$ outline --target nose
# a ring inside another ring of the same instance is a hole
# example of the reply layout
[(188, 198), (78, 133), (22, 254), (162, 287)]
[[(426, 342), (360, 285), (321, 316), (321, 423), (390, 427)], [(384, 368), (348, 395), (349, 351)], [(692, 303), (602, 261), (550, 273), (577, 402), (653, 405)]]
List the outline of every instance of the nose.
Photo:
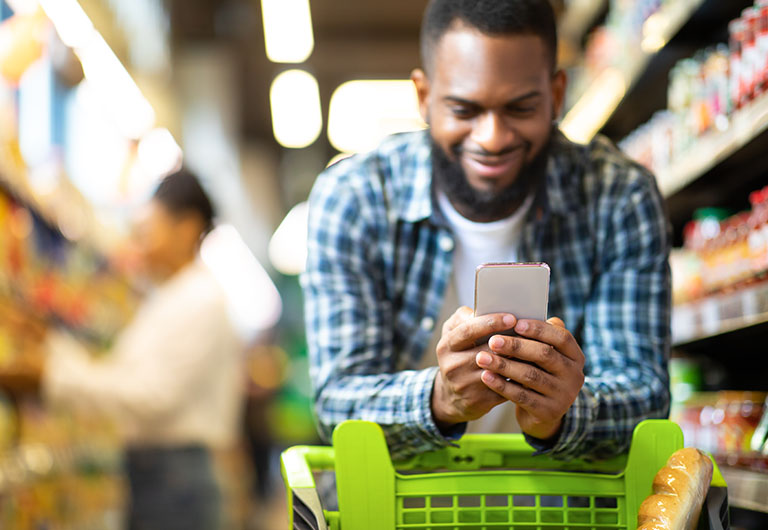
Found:
[(488, 153), (500, 153), (515, 145), (516, 133), (513, 128), (509, 126), (501, 116), (494, 112), (487, 112), (478, 117), (473, 128), (470, 138), (472, 142), (483, 150)]

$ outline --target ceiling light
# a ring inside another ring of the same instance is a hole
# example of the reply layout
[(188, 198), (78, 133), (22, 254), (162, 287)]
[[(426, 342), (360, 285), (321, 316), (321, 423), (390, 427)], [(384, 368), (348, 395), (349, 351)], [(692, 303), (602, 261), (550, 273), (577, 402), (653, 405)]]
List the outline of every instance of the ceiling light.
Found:
[(282, 146), (290, 148), (302, 148), (311, 145), (319, 136), (322, 130), (322, 116), (318, 83), (314, 76), (305, 71), (293, 69), (283, 72), (274, 79), (270, 91), (270, 96), (273, 130), (275, 138)]
[(157, 179), (166, 175), (179, 168), (181, 164), (182, 156), (182, 150), (167, 128), (158, 128), (150, 131), (142, 137), (138, 144), (137, 153), (138, 161), (145, 173), (151, 178)]
[(55, 27), (57, 32), (64, 43), (73, 48), (81, 63), (85, 77), (94, 88), (94, 92), (105, 110), (110, 114), (123, 135), (129, 138), (138, 139), (153, 126), (155, 118), (154, 111), (130, 75), (99, 32), (95, 30), (91, 21), (76, 0), (40, 0), (40, 5)]
[(272, 327), (278, 322), (282, 309), (282, 302), (278, 291), (267, 273), (247, 246), (233, 225), (224, 224), (216, 227), (204, 240), (201, 247), (201, 258), (222, 286), (228, 301), (230, 315), (237, 330), (244, 341), (251, 341), (261, 332)]
[(331, 144), (340, 152), (359, 152), (372, 149), (387, 135), (399, 132), (418, 130), (425, 127), (418, 110), (418, 99), (414, 84), (409, 80), (355, 80), (343, 84), (337, 88), (331, 99), (329, 110), (328, 134)]
[(91, 38), (95, 30), (90, 19), (76, 0), (39, 0), (41, 6), (48, 17), (52, 21), (61, 40), (68, 46), (72, 48), (77, 48)]
[(603, 126), (617, 107), (626, 92), (626, 84), (623, 74), (615, 68), (608, 68), (600, 74), (562, 120), (561, 129), (572, 141), (580, 143), (588, 143)]
[(301, 202), (290, 210), (273, 235), (270, 241), (268, 250), (270, 260), (275, 269), (286, 275), (298, 275), (304, 271), (307, 257), (307, 231), (309, 207), (307, 202)]
[(312, 23), (309, 0), (261, 0), (267, 58), (271, 61), (281, 63), (301, 63), (307, 60), (313, 51), (314, 41)]

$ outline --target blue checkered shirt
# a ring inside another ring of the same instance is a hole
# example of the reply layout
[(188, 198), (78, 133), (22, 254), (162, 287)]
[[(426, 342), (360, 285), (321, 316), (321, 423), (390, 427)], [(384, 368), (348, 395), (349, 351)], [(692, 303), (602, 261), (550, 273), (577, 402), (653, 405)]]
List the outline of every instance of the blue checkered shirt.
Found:
[[(433, 331), (426, 323), (438, 321), (447, 284), (452, 280), (452, 233), (435, 206), (428, 132), (393, 135), (372, 152), (336, 163), (318, 177), (310, 197), (307, 268), (301, 279), (305, 297), (305, 314), (315, 406), (321, 433), (328, 439), (334, 426), (347, 419), (370, 420), (382, 426), (394, 459), (445, 446), (464, 432), (462, 425), (447, 435), (440, 432), (433, 419), (429, 403), (437, 368), (418, 369)], [(528, 437), (534, 448), (560, 458), (601, 458), (627, 450), (634, 426), (643, 419), (667, 417), (669, 408), (669, 384), (667, 366), (670, 337), (669, 227), (654, 177), (624, 156), (606, 139), (599, 137), (588, 145), (575, 145), (556, 133), (547, 171), (525, 224), (518, 254), (520, 261), (545, 262), (551, 266), (549, 314), (562, 318), (581, 346), (586, 358), (584, 386), (565, 417), (559, 436), (547, 443)]]

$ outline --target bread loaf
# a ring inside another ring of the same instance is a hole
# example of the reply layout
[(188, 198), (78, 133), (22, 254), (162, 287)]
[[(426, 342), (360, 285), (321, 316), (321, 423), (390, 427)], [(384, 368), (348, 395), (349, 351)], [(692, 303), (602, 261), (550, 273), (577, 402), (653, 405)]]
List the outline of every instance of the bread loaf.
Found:
[(694, 530), (697, 525), (700, 512), (712, 478), (713, 464), (707, 456), (696, 448), (684, 448), (671, 455), (666, 464), (656, 475), (653, 482), (653, 493), (641, 505), (638, 512), (638, 530)]

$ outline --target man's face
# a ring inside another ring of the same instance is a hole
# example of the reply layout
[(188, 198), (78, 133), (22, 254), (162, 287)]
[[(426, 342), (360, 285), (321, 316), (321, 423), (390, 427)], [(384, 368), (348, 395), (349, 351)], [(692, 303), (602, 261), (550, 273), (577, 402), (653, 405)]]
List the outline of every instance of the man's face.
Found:
[(421, 115), (430, 126), (433, 142), (445, 156), (446, 160), (461, 168), (467, 191), (476, 195), (480, 203), (497, 195), (515, 196), (515, 188), (526, 186), (522, 193), (527, 193), (530, 183), (525, 172), (541, 161), (536, 155), (543, 154), (551, 135), (553, 120), (561, 109), (565, 87), (565, 76), (561, 71), (553, 75), (545, 43), (540, 37), (531, 35), (490, 36), (458, 23), (445, 33), (435, 47), (429, 77), (419, 69), (412, 74), (419, 95)]

